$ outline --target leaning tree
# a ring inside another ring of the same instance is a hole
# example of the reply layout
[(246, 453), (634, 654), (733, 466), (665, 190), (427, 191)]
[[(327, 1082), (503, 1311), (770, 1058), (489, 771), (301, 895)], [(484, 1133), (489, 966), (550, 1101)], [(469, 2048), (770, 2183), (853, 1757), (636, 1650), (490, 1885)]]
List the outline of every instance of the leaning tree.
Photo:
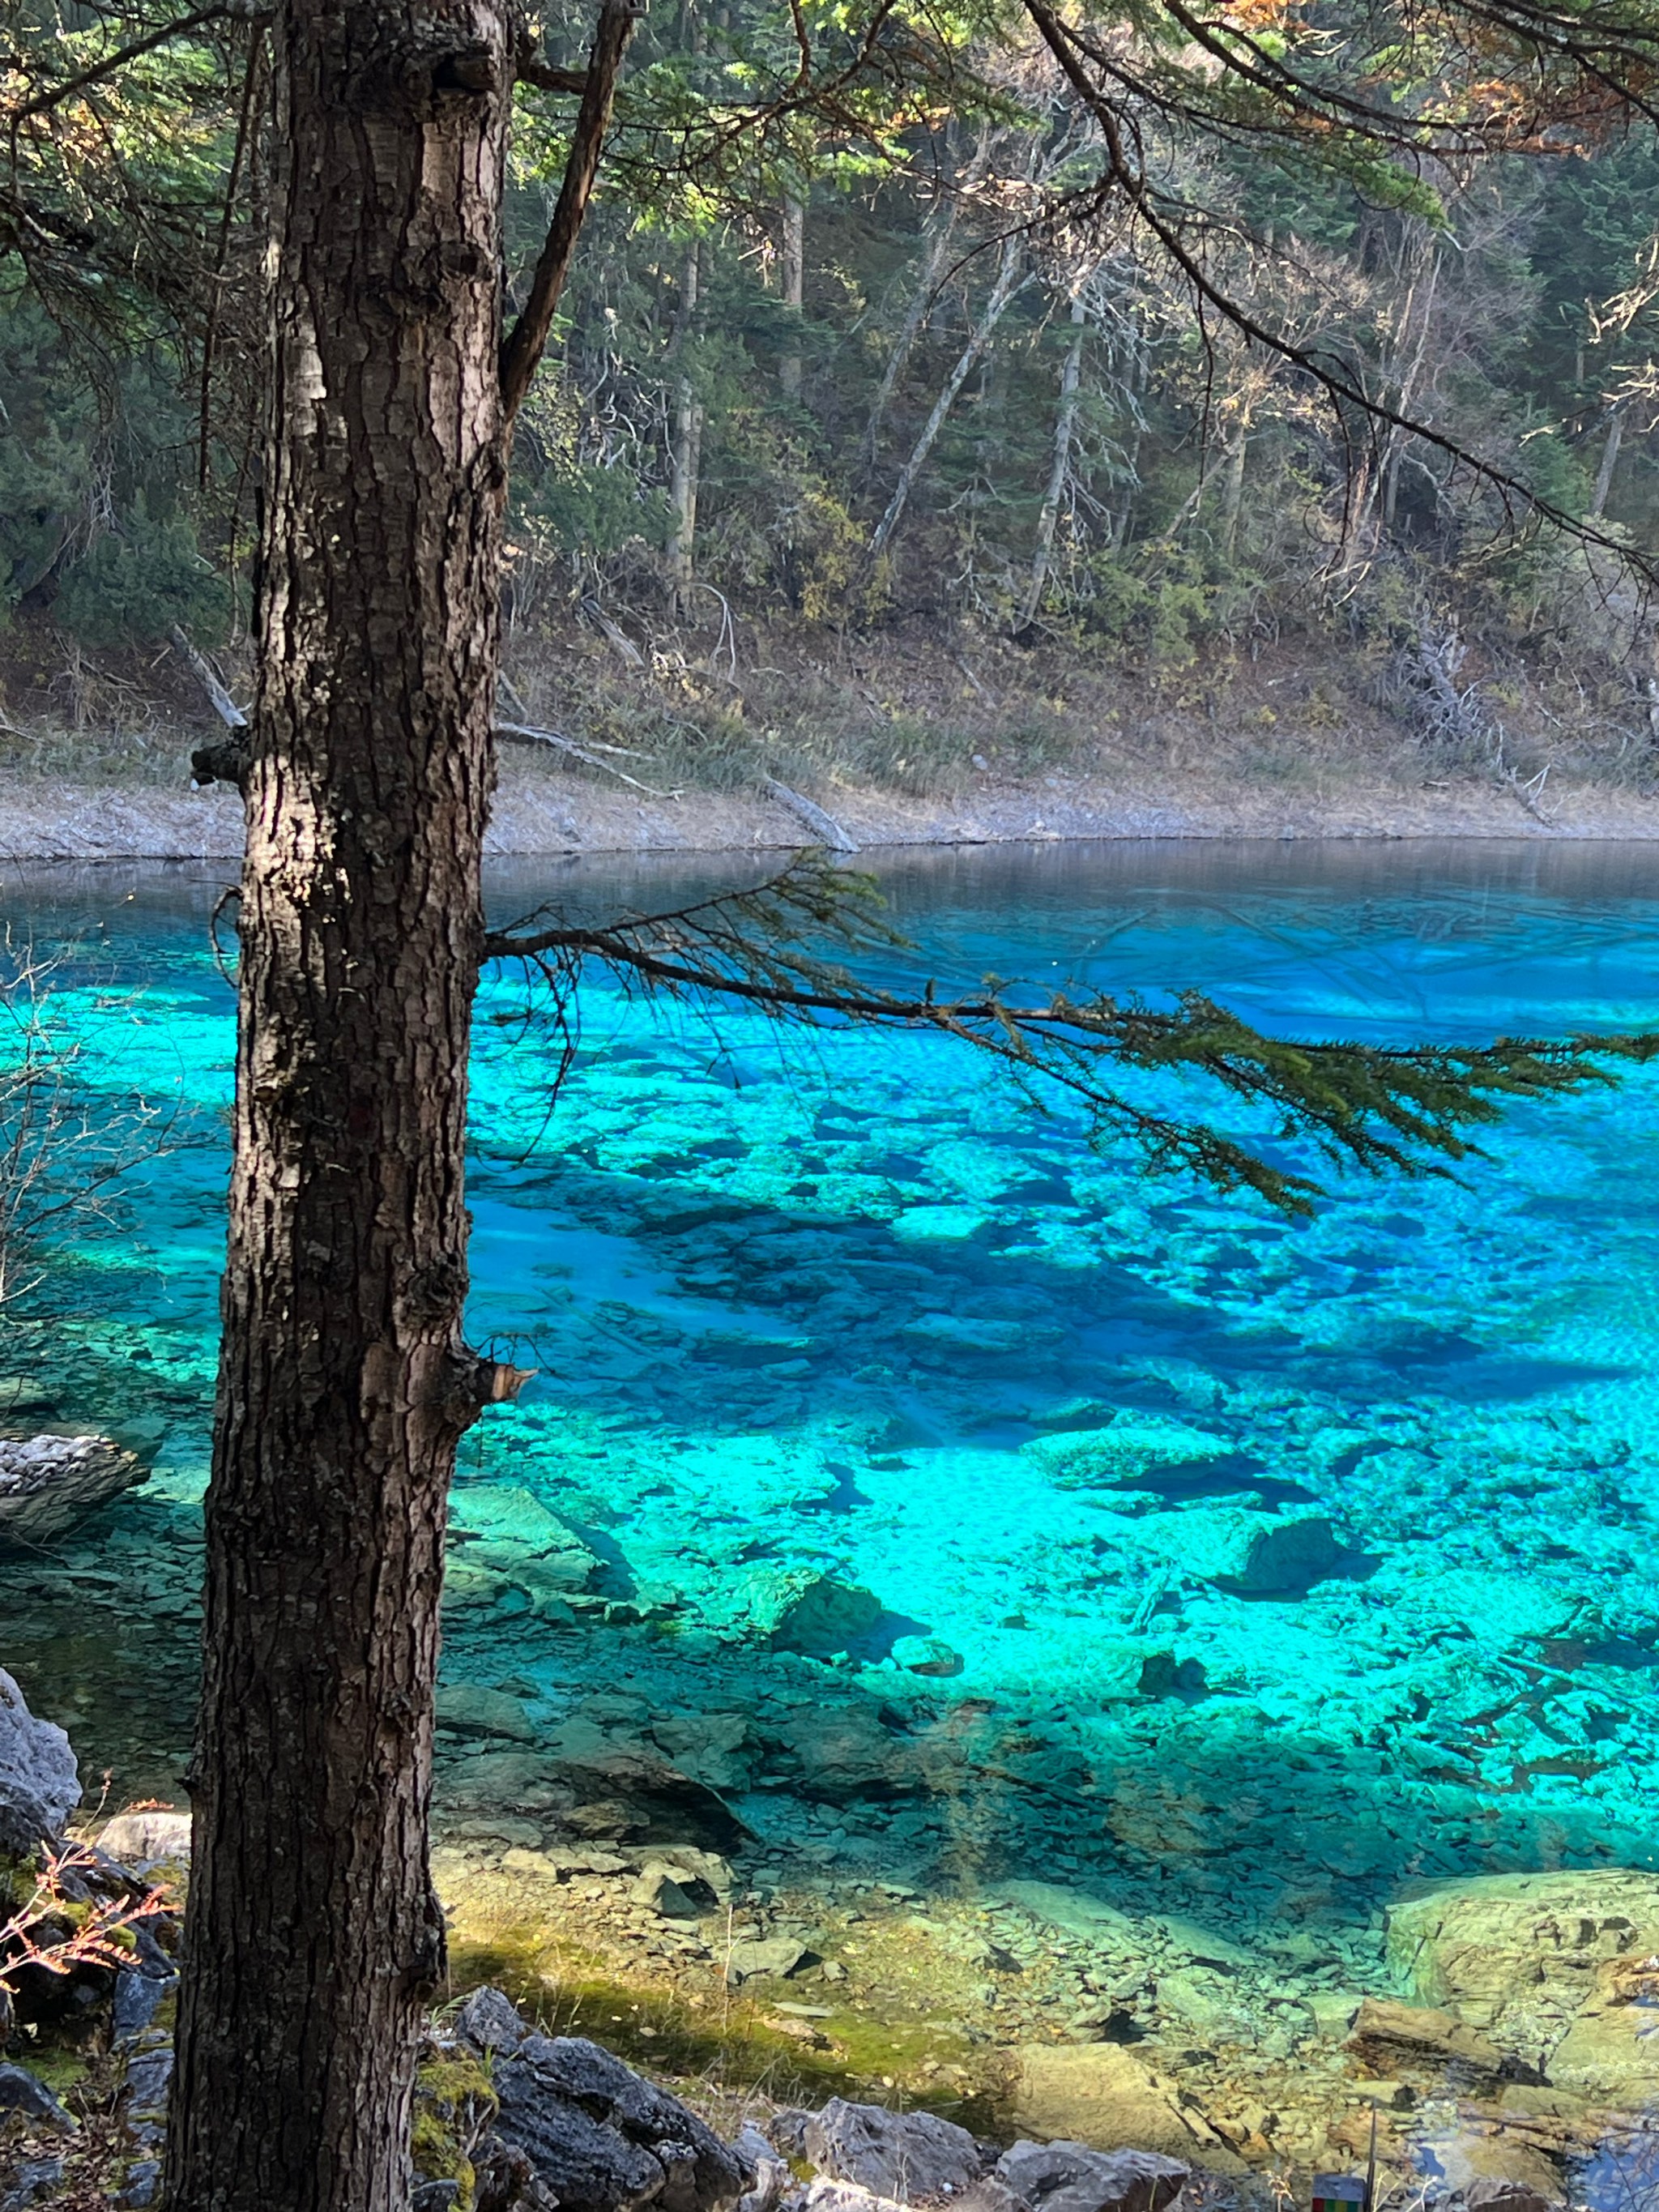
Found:
[[(503, 0), (276, 0), (268, 17), (221, 5), (171, 21), (117, 8), (89, 60), (24, 44), (0, 168), (0, 247), (60, 291), (90, 258), (131, 274), (75, 199), (68, 118), (130, 81), (141, 106), (161, 48), (240, 26), (236, 190), (251, 137), (270, 148), (256, 699), (246, 741), (201, 761), (245, 793), (234, 1151), (207, 1553), (204, 1690), (191, 1785), (196, 1838), (164, 2191), (172, 2212), (392, 2212), (408, 2200), (410, 2106), (422, 2013), (444, 1972), (444, 1918), (428, 1871), (427, 1828), (447, 1494), (459, 1437), (516, 1377), (466, 1347), (465, 1155), (470, 1021), (481, 967), (495, 958), (534, 961), (565, 991), (596, 958), (659, 990), (736, 996), (788, 1017), (936, 1029), (1073, 1097), (1156, 1158), (1302, 1206), (1311, 1188), (1216, 1127), (1160, 1116), (1126, 1071), (1190, 1068), (1340, 1158), (1379, 1167), (1454, 1158), (1504, 1101), (1585, 1081), (1615, 1048), (1595, 1042), (1395, 1051), (1269, 1039), (1198, 998), (1163, 1014), (1099, 998), (1015, 1005), (994, 991), (902, 997), (857, 978), (880, 928), (833, 870), (805, 865), (761, 894), (598, 930), (544, 916), (493, 935), (483, 922), (480, 860), (492, 787), (501, 520), (514, 412), (532, 383), (599, 169), (633, 18), (624, 0), (603, 0), (585, 70), (554, 67)], [(1366, 190), (1429, 208), (1435, 167), (1647, 111), (1659, 21), (1635, 0), (1443, 0), (1440, 8), (1215, 8), (1199, 0), (1005, 0), (953, 16), (901, 0), (798, 0), (775, 11), (776, 82), (742, 108), (667, 96), (684, 161), (720, 166), (741, 140), (787, 145), (805, 117), (885, 139), (919, 77), (932, 104), (969, 95), (972, 40), (1024, 36), (1048, 55), (1098, 155), (1048, 222), (1127, 217), (1181, 271), (1198, 309), (1283, 357), (1357, 424), (1380, 406), (1350, 363), (1306, 351), (1234, 301), (1216, 276), (1206, 212), (1171, 197), (1158, 148), (1177, 128), (1344, 168)], [(515, 82), (579, 102), (547, 240), (510, 328), (503, 328), (502, 207)], [(170, 212), (207, 260), (204, 356), (222, 318), (223, 235), (193, 221), (188, 192)], [(179, 274), (165, 222), (146, 233), (158, 293)]]

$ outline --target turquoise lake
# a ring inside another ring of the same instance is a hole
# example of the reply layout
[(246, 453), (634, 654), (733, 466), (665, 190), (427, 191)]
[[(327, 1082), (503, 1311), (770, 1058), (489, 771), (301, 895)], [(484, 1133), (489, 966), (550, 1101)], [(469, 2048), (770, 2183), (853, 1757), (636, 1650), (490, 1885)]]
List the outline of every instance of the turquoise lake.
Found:
[[(583, 999), (578, 1059), (550, 1115), (556, 1040), (532, 1022), (522, 978), (501, 974), (486, 988), (477, 1038), (473, 1341), (538, 1371), (517, 1411), (490, 1416), (464, 1443), (456, 1517), (489, 1535), (489, 1496), (524, 1493), (559, 1516), (597, 1564), (569, 1613), (499, 1579), (453, 1615), (451, 1677), (513, 1688), (536, 1728), (556, 1736), (573, 1712), (656, 1741), (735, 1809), (762, 1860), (931, 1889), (1029, 1878), (1082, 1886), (1129, 1912), (1182, 1912), (1333, 1981), (1379, 1972), (1380, 1906), (1415, 1876), (1659, 1861), (1659, 1071), (1509, 1116), (1455, 1181), (1336, 1177), (1316, 1220), (1298, 1224), (1089, 1149), (1065, 1107), (1044, 1113), (953, 1045), (843, 1031), (781, 1034), (742, 1011), (653, 1008), (597, 975)], [(1191, 985), (1283, 1033), (1407, 1041), (1659, 1026), (1659, 869), (1649, 848), (1150, 845), (918, 854), (878, 862), (911, 974), (1158, 993)], [(205, 1476), (232, 1009), (207, 929), (223, 869), (109, 867), (6, 876), (8, 920), (75, 945), (53, 1001), (104, 1093), (179, 1100), (196, 1142), (134, 1178), (119, 1222), (64, 1257), (46, 1287), (56, 1311), (0, 1359), (40, 1385), (59, 1419), (147, 1420), (157, 1448), (152, 1483), (54, 1559), (0, 1566), (1, 1656), (125, 1794), (173, 1795), (187, 1733), (195, 1511)], [(599, 914), (764, 873), (750, 858), (515, 864), (491, 879), (501, 919), (555, 899)], [(1313, 1573), (1251, 1589), (1213, 1563), (1261, 1518), (1328, 1525)], [(858, 1594), (844, 1649), (789, 1650), (766, 1625), (811, 1582)], [(823, 1710), (865, 1732), (831, 1759), (812, 1729)], [(1130, 1452), (1115, 1475), (1077, 1442), (1106, 1434)], [(750, 1715), (751, 1727), (698, 1731), (708, 1713)]]

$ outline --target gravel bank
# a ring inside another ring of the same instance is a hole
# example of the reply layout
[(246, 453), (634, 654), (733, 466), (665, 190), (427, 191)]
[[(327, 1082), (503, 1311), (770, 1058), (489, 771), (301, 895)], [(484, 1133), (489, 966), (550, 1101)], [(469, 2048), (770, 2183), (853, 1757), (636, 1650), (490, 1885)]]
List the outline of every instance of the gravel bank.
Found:
[[(1057, 775), (1018, 785), (988, 775), (957, 794), (919, 798), (867, 788), (816, 793), (860, 847), (1150, 837), (1421, 838), (1659, 839), (1659, 799), (1593, 787), (1552, 788), (1544, 805), (1531, 809), (1512, 791), (1477, 781), (1415, 787), (1349, 781), (1328, 791), (1264, 783), (1123, 782)], [(761, 795), (701, 792), (650, 800), (512, 759), (506, 763), (488, 846), (496, 854), (786, 848), (811, 841), (811, 834), (784, 805)], [(82, 784), (0, 778), (0, 860), (20, 861), (228, 858), (241, 847), (240, 804), (228, 791)]]

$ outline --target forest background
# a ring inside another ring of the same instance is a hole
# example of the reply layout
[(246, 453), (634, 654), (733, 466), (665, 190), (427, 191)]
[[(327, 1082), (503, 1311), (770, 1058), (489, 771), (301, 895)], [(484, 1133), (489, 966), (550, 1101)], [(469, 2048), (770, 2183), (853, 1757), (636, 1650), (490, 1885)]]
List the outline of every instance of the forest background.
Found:
[[(1659, 767), (1654, 619), (1638, 559), (1659, 523), (1659, 158), (1649, 132), (1563, 121), (1465, 163), (1423, 154), (1413, 188), (1394, 169), (1334, 167), (1269, 137), (1147, 117), (1147, 170), (1231, 301), (1445, 445), (1335, 404), (1315, 373), (1260, 349), (1212, 311), (1123, 201), (1100, 217), (1097, 143), (1024, 28), (963, 10), (933, 29), (963, 64), (955, 92), (784, 110), (771, 131), (723, 134), (722, 116), (789, 74), (790, 17), (748, 0), (683, 1), (641, 26), (601, 191), (516, 434), (508, 533), (505, 719), (555, 729), (651, 788), (859, 781), (921, 793), (1169, 746), (1273, 781), (1339, 768), (1497, 777), (1527, 794), (1548, 771), (1645, 790)], [(8, 189), (0, 199), (0, 767), (182, 783), (201, 698), (174, 630), (242, 667), (256, 529), (264, 149), (261, 41), (237, 15), (211, 15), (74, 101), (29, 116), (32, 58), (106, 51), (97, 17), (53, 7), (13, 11)], [(546, 86), (521, 85), (509, 222), (510, 292), (527, 280), (563, 167), (571, 106), (556, 79), (583, 57), (586, 20), (545, 19)], [(1449, 448), (1467, 452), (1591, 532), (1562, 531)], [(1322, 31), (1334, 76), (1365, 43), (1337, 5)], [(1436, 92), (1404, 71), (1383, 90), (1404, 117)]]

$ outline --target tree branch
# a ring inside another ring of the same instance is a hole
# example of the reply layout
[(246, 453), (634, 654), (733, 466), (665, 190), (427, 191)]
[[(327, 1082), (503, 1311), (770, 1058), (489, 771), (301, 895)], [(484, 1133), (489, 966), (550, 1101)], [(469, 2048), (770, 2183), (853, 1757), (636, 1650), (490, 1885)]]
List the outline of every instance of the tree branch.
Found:
[(61, 103), (64, 100), (101, 82), (156, 48), (209, 22), (234, 15), (243, 20), (253, 20), (251, 11), (217, 0), (218, 3), (172, 21), (105, 57), (102, 60), (76, 75), (46, 88), (3, 119), (14, 132), (21, 124)]
[(1217, 283), (1179, 232), (1176, 213), (1162, 198), (1143, 167), (1131, 160), (1125, 143), (1122, 119), (1100, 86), (1091, 80), (1079, 56), (1087, 43), (1042, 0), (1024, 0), (1024, 5), (1065, 76), (1100, 127), (1109, 163), (1106, 191), (1121, 191), (1203, 306), (1210, 307), (1247, 340), (1300, 370), (1316, 383), (1332, 402), (1356, 408), (1373, 426), (1383, 425), (1437, 448), (1498, 493), (1507, 513), (1530, 512), (1584, 544), (1605, 551), (1650, 582), (1659, 583), (1659, 563), (1623, 539), (1565, 510), (1447, 434), (1368, 393), (1358, 375), (1266, 325)]
[(501, 348), (500, 373), (505, 421), (510, 425), (522, 403), (544, 349), (594, 186), (624, 54), (638, 17), (629, 0), (603, 0), (586, 71), (581, 81), (581, 100), (558, 198), (525, 307)]

